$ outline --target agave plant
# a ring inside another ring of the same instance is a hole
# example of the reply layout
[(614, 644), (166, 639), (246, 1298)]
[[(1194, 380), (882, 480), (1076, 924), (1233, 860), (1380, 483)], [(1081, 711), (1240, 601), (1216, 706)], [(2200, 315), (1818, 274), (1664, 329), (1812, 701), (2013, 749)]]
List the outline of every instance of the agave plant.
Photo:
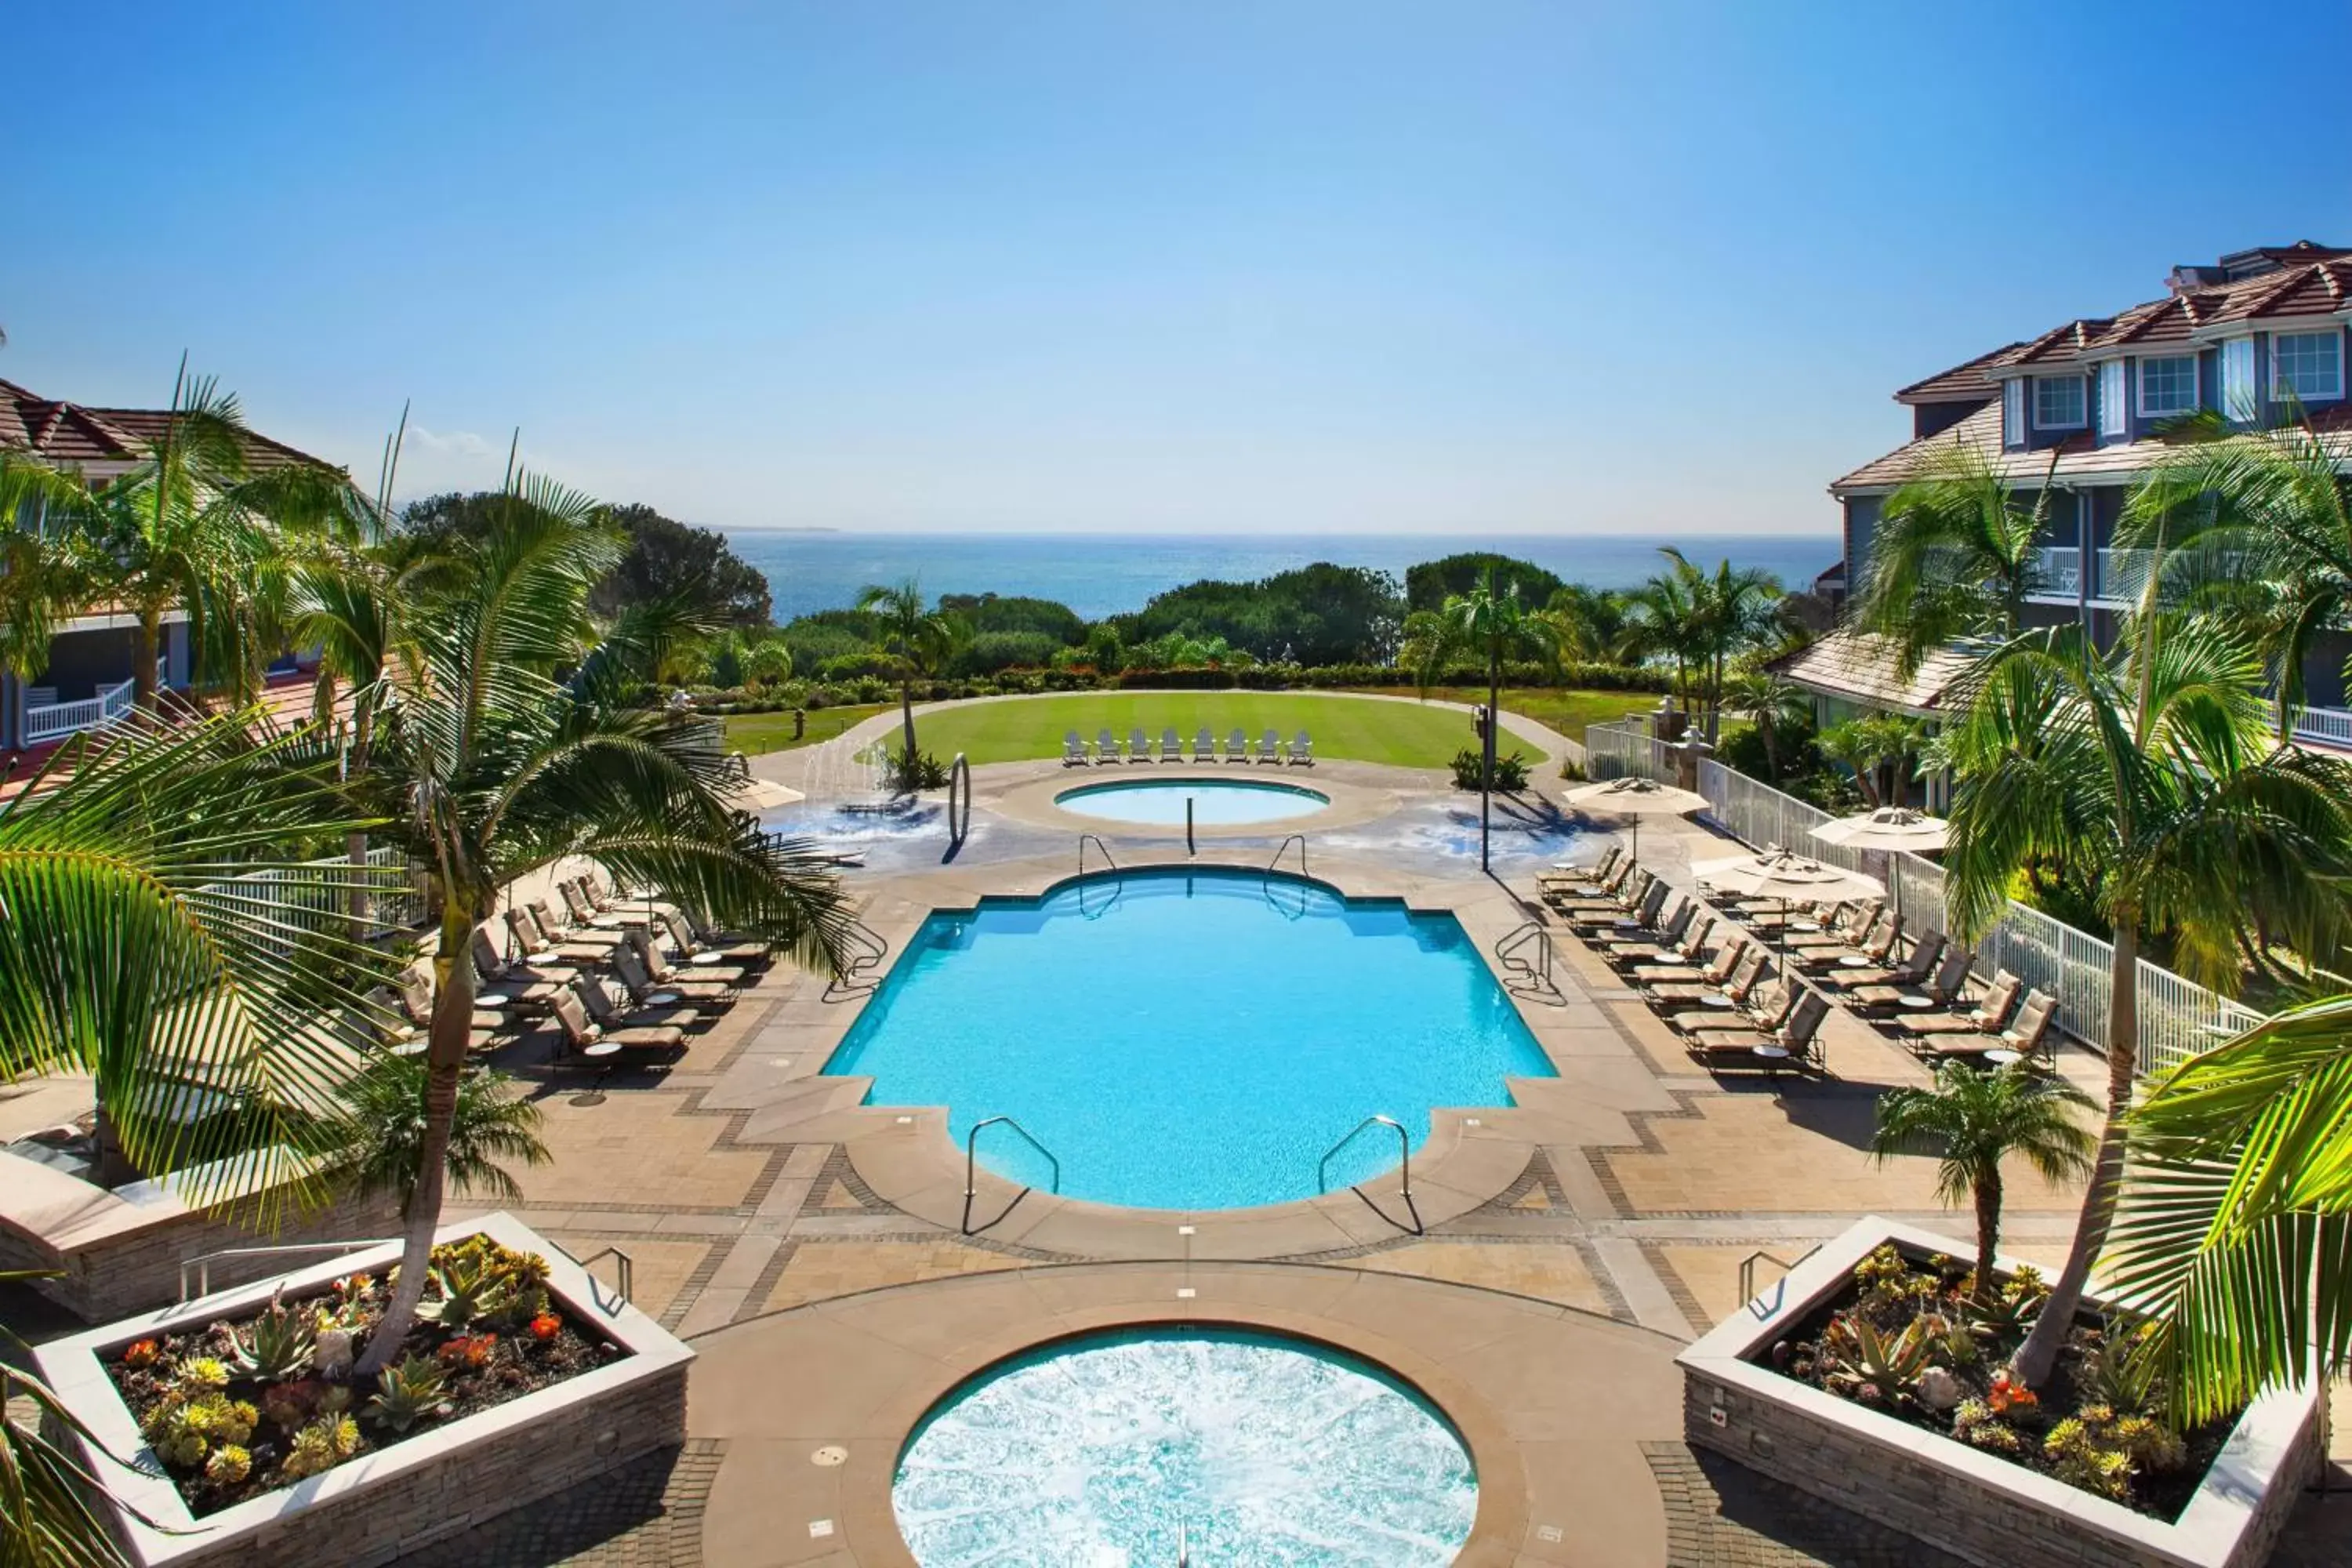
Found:
[(419, 1422), (446, 1412), (445, 1392), (446, 1381), (443, 1370), (434, 1361), (412, 1354), (395, 1367), (387, 1367), (377, 1376), (378, 1392), (368, 1399), (369, 1418), (396, 1433), (405, 1433)]
[(1908, 1393), (1933, 1362), (1940, 1344), (1944, 1325), (1930, 1314), (1913, 1319), (1898, 1331), (1885, 1332), (1857, 1313), (1833, 1320), (1822, 1337), (1822, 1367), (1831, 1386), (1863, 1398), (1864, 1389), (1875, 1390), (1875, 1398), (1890, 1402)]
[(279, 1383), (301, 1375), (310, 1366), (318, 1333), (314, 1316), (289, 1309), (274, 1297), (268, 1306), (243, 1333), (232, 1330), (234, 1364), (246, 1375), (265, 1383)]
[(418, 1316), (446, 1329), (457, 1330), (508, 1310), (514, 1300), (517, 1289), (509, 1274), (478, 1254), (455, 1257), (430, 1270), (438, 1295), (418, 1306)]

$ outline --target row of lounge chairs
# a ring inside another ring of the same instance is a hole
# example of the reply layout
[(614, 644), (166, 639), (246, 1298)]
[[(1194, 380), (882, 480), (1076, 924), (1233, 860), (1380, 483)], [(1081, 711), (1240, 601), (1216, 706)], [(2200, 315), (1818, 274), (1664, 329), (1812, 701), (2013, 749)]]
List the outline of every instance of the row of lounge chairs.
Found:
[[(693, 1034), (715, 1021), (772, 956), (767, 942), (739, 940), (704, 929), (685, 908), (657, 900), (621, 902), (592, 876), (558, 882), (562, 910), (546, 898), (519, 904), (472, 931), (467, 957), (480, 984), (473, 1015), (473, 1048), (493, 1049), (530, 1023), (544, 1019), (554, 1024), (553, 1068), (605, 1071), (621, 1065), (668, 1065), (685, 1054)], [(383, 1042), (396, 1053), (422, 1053), (435, 1002), (433, 968), (422, 960), (401, 973), (389, 1001), (407, 1024)]]
[(2031, 1060), (2052, 1049), (2055, 1000), (2036, 990), (2022, 998), (2017, 977), (2000, 973), (1978, 1001), (1969, 994), (1973, 955), (1931, 930), (1906, 942), (1903, 921), (1874, 900), (1822, 910), (1737, 900), (1716, 907), (1675, 889), (1615, 848), (1589, 874), (1561, 868), (1539, 878), (1539, 894), (1646, 998), (1708, 1068), (1819, 1067), (1818, 1033), (1833, 996), (1928, 1059)]
[(1148, 763), (1253, 763), (1276, 765), (1314, 766), (1311, 737), (1306, 730), (1297, 731), (1294, 739), (1286, 744), (1277, 730), (1265, 728), (1254, 752), (1244, 728), (1231, 729), (1220, 757), (1212, 728), (1204, 725), (1196, 731), (1189, 759), (1175, 727), (1163, 727), (1156, 755), (1145, 728), (1131, 728), (1124, 749), (1109, 727), (1099, 730), (1091, 752), (1076, 730), (1066, 731), (1063, 762), (1066, 766)]

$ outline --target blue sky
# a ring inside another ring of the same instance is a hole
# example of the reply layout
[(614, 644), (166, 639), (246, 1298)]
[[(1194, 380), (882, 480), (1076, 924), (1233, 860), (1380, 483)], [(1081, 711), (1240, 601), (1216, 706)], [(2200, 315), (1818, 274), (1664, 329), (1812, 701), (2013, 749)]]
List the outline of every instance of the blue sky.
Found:
[[(2170, 264), (2298, 237), (2352, 243), (2352, 188), (2334, 164), (2352, 122), (2340, 73), (2352, 20), (2339, 0), (2284, 7), (2258, 71), (2216, 53), (2210, 5), (1333, 4), (812, 4), (774, 6), (85, 4), (11, 17), (9, 244), (0, 249), (0, 376), (81, 402), (159, 402), (182, 349), (241, 395), (256, 426), (368, 473), (404, 398), (415, 400), (403, 490), (494, 483), (516, 426), (528, 458), (587, 489), (709, 524), (1020, 530), (1734, 532), (1831, 529), (1826, 481), (1904, 436), (1892, 388), (2015, 336), (2157, 295)], [(2293, 110), (2285, 137), (2267, 129), (2258, 83)]]

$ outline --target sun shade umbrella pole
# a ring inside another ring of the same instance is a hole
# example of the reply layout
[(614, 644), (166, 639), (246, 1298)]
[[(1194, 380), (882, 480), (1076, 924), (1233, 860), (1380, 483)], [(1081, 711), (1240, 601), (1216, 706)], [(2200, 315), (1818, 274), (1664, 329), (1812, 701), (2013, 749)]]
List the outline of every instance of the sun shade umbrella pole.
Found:
[(1581, 786), (1565, 792), (1563, 802), (1578, 811), (1632, 817), (1632, 854), (1638, 864), (1638, 834), (1641, 818), (1645, 816), (1685, 816), (1707, 808), (1711, 804), (1704, 795), (1660, 784), (1645, 777), (1633, 775)]
[(1894, 912), (1898, 921), (1902, 915), (1900, 868), (1895, 858), (1898, 853), (1936, 853), (1946, 847), (1949, 826), (1942, 820), (1900, 805), (1882, 807), (1836, 819), (1811, 829), (1811, 836), (1822, 841), (1862, 852), (1880, 852), (1887, 855), (1886, 881)]

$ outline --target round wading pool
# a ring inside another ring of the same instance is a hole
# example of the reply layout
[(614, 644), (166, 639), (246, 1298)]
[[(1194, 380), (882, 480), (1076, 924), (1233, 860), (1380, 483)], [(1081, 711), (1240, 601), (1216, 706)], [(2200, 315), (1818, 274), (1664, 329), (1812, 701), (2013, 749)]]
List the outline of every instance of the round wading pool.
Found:
[(1187, 820), (1187, 802), (1192, 804), (1193, 822), (1205, 827), (1281, 822), (1309, 816), (1330, 805), (1330, 797), (1318, 791), (1291, 783), (1263, 780), (1211, 778), (1181, 780), (1129, 779), (1090, 784), (1059, 793), (1054, 803), (1064, 810), (1104, 821), (1139, 826), (1181, 826)]
[(1454, 1562), (1471, 1532), (1478, 1489), (1465, 1445), (1443, 1415), (1412, 1387), (1367, 1362), (1309, 1342), (1255, 1331), (1156, 1327), (1094, 1334), (1039, 1348), (979, 1373), (937, 1405), (903, 1449), (892, 1492), (897, 1522), (920, 1568), (1124, 1568), (1178, 1563), (1180, 1542), (1192, 1563), (1234, 1568), (1433, 1568)]

